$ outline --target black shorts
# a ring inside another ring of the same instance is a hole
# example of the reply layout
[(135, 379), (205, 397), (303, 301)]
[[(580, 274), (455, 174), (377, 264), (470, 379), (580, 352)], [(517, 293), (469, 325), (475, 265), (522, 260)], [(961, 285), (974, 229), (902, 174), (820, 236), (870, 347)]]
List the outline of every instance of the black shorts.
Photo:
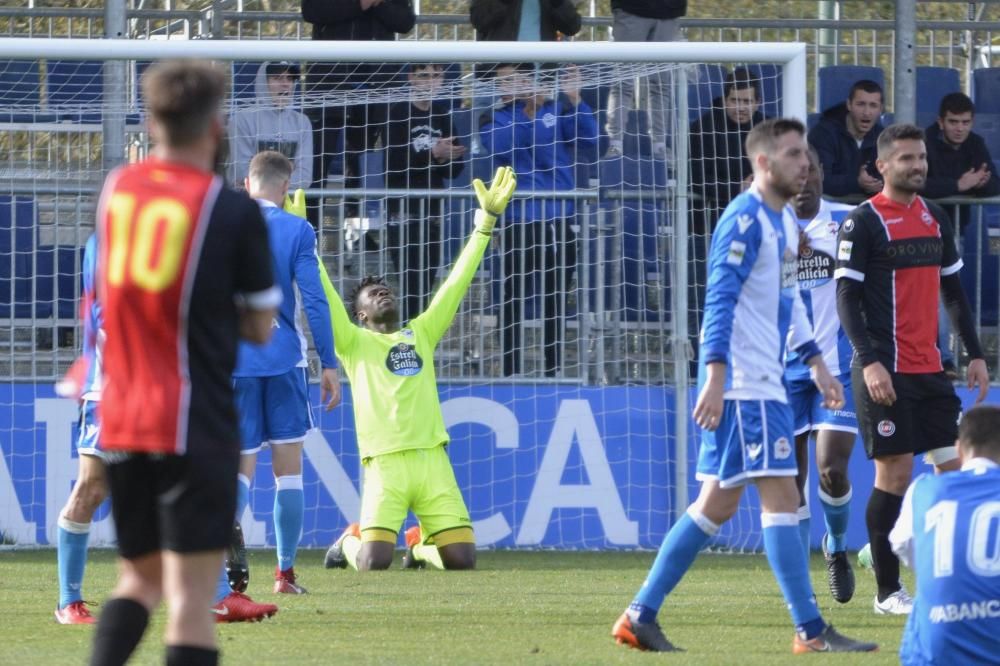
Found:
[(109, 453), (109, 479), (112, 511), (117, 533), (119, 554), (127, 560), (162, 550), (191, 553), (224, 549), (230, 542), (236, 509), (236, 494), (239, 456), (235, 450), (224, 455), (206, 456)]
[(868, 458), (905, 454), (919, 454), (935, 449), (953, 446), (957, 438), (961, 403), (945, 373), (909, 374), (890, 373), (897, 400), (892, 406), (877, 405), (870, 397), (861, 368), (852, 367), (852, 383), (859, 427)]

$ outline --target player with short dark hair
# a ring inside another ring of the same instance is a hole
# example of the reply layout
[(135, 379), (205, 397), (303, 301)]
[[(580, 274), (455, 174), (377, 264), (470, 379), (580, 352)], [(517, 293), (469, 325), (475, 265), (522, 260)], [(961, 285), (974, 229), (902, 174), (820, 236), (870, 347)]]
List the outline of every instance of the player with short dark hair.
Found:
[[(275, 281), (283, 293), (282, 304), (272, 324), (273, 336), (267, 344), (240, 343), (233, 380), (237, 410), (240, 418), (242, 451), (240, 459), (236, 515), (239, 520), (249, 503), (250, 486), (261, 447), (271, 447), (271, 463), (276, 485), (273, 514), (277, 554), (274, 593), (302, 594), (307, 590), (297, 583), (294, 565), (303, 525), (304, 499), (302, 476), (302, 454), (304, 438), (316, 426), (309, 400), (307, 343), (302, 324), (303, 314), (307, 319), (321, 367), (320, 383), (321, 399), (329, 410), (339, 403), (341, 394), (328, 307), (320, 277), (315, 232), (306, 220), (283, 210), (294, 168), (289, 158), (275, 151), (262, 151), (251, 159), (244, 185), (248, 194), (256, 199), (267, 224)], [(222, 601), (230, 584), (225, 575), (220, 579), (216, 599)]]
[(797, 479), (802, 501), (799, 511), (801, 535), (808, 554), (810, 543), (810, 508), (806, 502), (807, 492), (805, 486), (809, 464), (808, 448), (811, 435), (815, 437), (816, 463), (819, 473), (819, 498), (826, 528), (821, 544), (826, 563), (828, 586), (835, 600), (844, 604), (854, 596), (855, 578), (847, 556), (846, 537), (852, 488), (848, 475), (848, 464), (857, 434), (857, 421), (850, 381), (851, 346), (839, 321), (836, 306), (836, 245), (839, 226), (854, 206), (827, 201), (823, 197), (823, 173), (818, 154), (809, 147), (810, 166), (806, 186), (792, 201), (800, 231), (798, 269), (798, 281), (801, 297), (814, 331), (816, 342), (830, 371), (844, 386), (845, 404), (838, 408), (828, 408), (809, 375), (809, 369), (795, 351), (790, 351), (786, 361), (785, 376), (790, 404), (793, 412), (799, 473)]
[(868, 457), (875, 462), (875, 481), (865, 514), (878, 590), (873, 604), (876, 614), (909, 614), (913, 602), (899, 580), (899, 561), (890, 548), (888, 535), (898, 517), (904, 493), (912, 475), (914, 455), (926, 453), (925, 460), (942, 471), (957, 468), (954, 447), (961, 404), (952, 384), (945, 375), (937, 342), (939, 298), (945, 306), (969, 353), (968, 386), (979, 385), (978, 402), (986, 396), (989, 377), (970, 308), (958, 277), (963, 263), (958, 255), (951, 223), (943, 209), (917, 195), (926, 181), (927, 161), (922, 129), (912, 125), (898, 124), (888, 127), (879, 138), (877, 166), (885, 182), (883, 190), (856, 208), (842, 224), (838, 238), (837, 299), (840, 321), (853, 346), (852, 377), (859, 426)]
[(815, 601), (798, 526), (799, 493), (794, 478), (798, 469), (793, 449), (794, 428), (783, 378), (785, 343), (803, 358), (828, 407), (843, 406), (843, 388), (827, 369), (800, 298), (797, 281), (798, 229), (788, 201), (805, 186), (809, 165), (803, 125), (795, 119), (770, 119), (755, 126), (748, 135), (746, 148), (754, 170), (754, 185), (729, 204), (712, 239), (699, 365), (699, 396), (692, 416), (703, 432), (696, 474), (702, 483), (698, 498), (668, 532), (643, 586), (611, 630), (617, 642), (649, 651), (676, 651), (655, 620), (664, 600), (693, 563), (698, 553), (736, 511), (746, 483), (755, 482), (762, 506), (763, 539), (767, 556), (795, 625), (793, 653), (874, 651), (878, 646), (845, 637), (824, 621)]
[(1000, 658), (997, 639), (1000, 634), (1000, 553), (997, 536), (1000, 524), (1000, 407), (983, 405), (975, 407), (964, 414), (960, 424), (956, 446), (962, 471), (939, 475), (922, 475), (907, 488), (900, 517), (889, 536), (892, 547), (902, 561), (915, 569), (917, 592), (913, 610), (907, 622), (900, 649), (900, 661), (905, 666), (918, 666), (941, 663), (968, 664), (996, 664)]
[(95, 634), (91, 665), (125, 664), (144, 634), (151, 611), (165, 598), (168, 608), (165, 640), (167, 665), (199, 666), (218, 662), (213, 616), (210, 610), (214, 585), (235, 514), (239, 435), (231, 384), (239, 334), (255, 342), (266, 342), (281, 294), (274, 288), (266, 228), (255, 203), (230, 189), (212, 172), (224, 130), (221, 104), (225, 96), (226, 76), (211, 64), (194, 61), (157, 62), (144, 73), (142, 84), (154, 149), (145, 161), (114, 170), (107, 178), (99, 202), (96, 228), (99, 249), (98, 296), (104, 315), (103, 386), (101, 409), (101, 446), (108, 456), (112, 509), (118, 537), (119, 580), (110, 600), (105, 603)]
[(510, 167), (499, 168), (488, 191), (478, 178), (473, 183), (479, 202), (474, 232), (425, 311), (400, 328), (398, 302), (389, 286), (379, 279), (365, 279), (355, 291), (351, 306), (359, 325), (352, 324), (346, 308), (331, 284), (324, 278), (339, 358), (351, 384), (358, 445), (363, 471), (360, 523), (352, 523), (326, 553), (326, 568), (387, 569), (391, 564), (399, 530), (411, 509), (421, 524), (407, 530), (404, 566), (412, 569), (429, 564), (442, 569), (470, 569), (475, 567), (475, 542), (470, 518), (445, 449), (449, 440), (439, 402), (433, 355), (437, 344), (448, 329), (489, 244), (497, 217), (502, 215), (516, 188), (516, 176)]

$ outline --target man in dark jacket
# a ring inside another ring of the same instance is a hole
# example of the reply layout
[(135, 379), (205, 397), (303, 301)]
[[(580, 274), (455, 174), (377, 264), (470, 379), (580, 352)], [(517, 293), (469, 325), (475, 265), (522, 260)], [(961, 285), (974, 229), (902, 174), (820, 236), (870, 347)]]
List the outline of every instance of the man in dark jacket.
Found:
[[(305, 90), (309, 116), (314, 128), (314, 187), (322, 187), (334, 158), (339, 156), (338, 143), (342, 140), (347, 162), (340, 167), (347, 178), (346, 187), (359, 187), (359, 153), (373, 146), (378, 135), (383, 131), (388, 109), (385, 103), (361, 104), (349, 106), (329, 105), (320, 102), (323, 96), (365, 87), (378, 88), (402, 83), (401, 65), (388, 63), (359, 63), (324, 62), (308, 64)], [(416, 23), (411, 0), (302, 0), (302, 18), (313, 26), (312, 39), (320, 40), (394, 41), (397, 35), (409, 32)], [(316, 224), (315, 211), (310, 209), (310, 220)]]
[[(476, 32), (476, 39), (480, 41), (556, 41), (561, 36), (573, 36), (581, 30), (582, 19), (572, 0), (470, 0), (470, 21)], [(477, 63), (474, 68), (476, 80), (473, 93), (473, 125), (477, 128), (493, 121), (492, 111), (497, 99), (492, 72), (498, 65), (487, 63)], [(480, 152), (480, 146), (473, 145), (473, 154)], [(478, 137), (474, 132), (474, 139), (478, 144)]]
[[(679, 40), (680, 31), (677, 19), (686, 14), (688, 0), (610, 0), (613, 16), (613, 36), (615, 42), (666, 42)], [(649, 93), (650, 133), (654, 156), (660, 158), (667, 157), (666, 143), (667, 111), (669, 107), (670, 83), (667, 73), (656, 73), (648, 78)], [(619, 76), (619, 83), (611, 88), (607, 111), (607, 131), (610, 139), (608, 152), (610, 156), (621, 155), (624, 129), (628, 112), (634, 105), (634, 81), (632, 77)]]
[[(462, 172), (465, 165), (462, 158), (466, 149), (455, 135), (449, 102), (434, 99), (443, 84), (444, 68), (440, 63), (410, 64), (408, 76), (411, 99), (390, 105), (388, 129), (386, 136), (386, 185), (392, 189), (424, 190), (445, 188), (445, 179), (452, 179)], [(442, 199), (424, 197), (390, 198), (388, 204), (389, 221), (386, 230), (387, 249), (400, 276), (401, 292), (401, 320), (406, 322), (423, 312), (435, 284), (441, 260)]]
[[(982, 137), (972, 131), (974, 120), (975, 108), (971, 98), (957, 91), (946, 96), (941, 100), (937, 122), (926, 129), (928, 173), (923, 195), (931, 199), (962, 195), (978, 197), (988, 197), (1000, 194), (1000, 185), (991, 156)], [(960, 216), (959, 226), (968, 221)]]
[(761, 101), (760, 84), (746, 68), (738, 68), (727, 76), (723, 89), (723, 96), (714, 100), (713, 109), (705, 114), (690, 127), (691, 180), (694, 191), (702, 198), (704, 215), (697, 231), (704, 233), (711, 229), (727, 204), (747, 187), (752, 177), (752, 170), (744, 148), (746, 137), (752, 127), (765, 119), (759, 110)]
[(860, 80), (853, 84), (845, 105), (838, 104), (824, 111), (821, 120), (809, 133), (808, 142), (818, 152), (824, 173), (824, 192), (831, 197), (861, 195), (866, 197), (881, 191), (882, 181), (875, 167), (877, 138), (883, 129), (880, 120), (883, 109), (883, 91), (879, 84), (870, 80)]
[[(988, 197), (1000, 194), (1000, 185), (991, 156), (982, 137), (972, 131), (974, 120), (975, 108), (971, 98), (957, 91), (946, 96), (941, 100), (937, 122), (926, 129), (928, 173), (922, 196), (932, 199), (954, 196)], [(949, 319), (942, 307), (939, 318), (939, 345), (946, 374), (957, 373)], [(960, 235), (973, 218), (971, 206), (956, 206), (954, 218)]]

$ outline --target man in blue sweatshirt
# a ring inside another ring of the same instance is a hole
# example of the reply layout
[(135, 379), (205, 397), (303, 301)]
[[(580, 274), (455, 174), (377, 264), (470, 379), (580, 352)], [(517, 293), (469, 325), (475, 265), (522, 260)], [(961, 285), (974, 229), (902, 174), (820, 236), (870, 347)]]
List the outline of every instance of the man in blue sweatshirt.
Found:
[(492, 121), (482, 125), (480, 132), (483, 145), (493, 156), (497, 166), (511, 166), (519, 177), (519, 190), (535, 195), (515, 202), (508, 211), (503, 228), (503, 311), (502, 324), (503, 371), (506, 376), (525, 373), (522, 363), (522, 325), (527, 316), (526, 307), (533, 294), (541, 292), (541, 311), (533, 314), (543, 322), (544, 375), (556, 376), (560, 369), (566, 298), (576, 261), (576, 236), (570, 225), (575, 212), (573, 200), (539, 197), (537, 193), (573, 190), (575, 186), (575, 152), (596, 150), (598, 130), (593, 112), (580, 96), (580, 75), (577, 66), (565, 66), (558, 78), (558, 95), (530, 63), (499, 65), (496, 70), (498, 87), (503, 93), (504, 105), (496, 110)]

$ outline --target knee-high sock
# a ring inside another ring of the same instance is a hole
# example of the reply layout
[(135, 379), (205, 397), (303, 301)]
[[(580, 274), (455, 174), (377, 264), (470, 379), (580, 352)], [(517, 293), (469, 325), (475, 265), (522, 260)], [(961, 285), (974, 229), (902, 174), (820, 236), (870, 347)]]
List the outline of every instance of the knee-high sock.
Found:
[(358, 570), (357, 558), (362, 546), (361, 539), (352, 535), (347, 535), (343, 540), (341, 545), (344, 556), (347, 562), (351, 568)]
[(811, 553), (811, 512), (809, 506), (800, 506), (797, 512), (799, 533), (801, 542), (803, 543), (804, 551), (806, 557), (807, 569)]
[(425, 562), (438, 569), (445, 569), (444, 565), (437, 547), (434, 543), (429, 544), (421, 543), (413, 547), (413, 554), (416, 559)]
[(665, 598), (674, 588), (695, 560), (698, 553), (713, 535), (718, 532), (719, 527), (691, 506), (667, 533), (643, 585), (637, 593), (629, 611), (637, 621), (645, 623), (653, 620), (661, 607)]
[(841, 497), (833, 497), (827, 494), (820, 487), (818, 494), (823, 511), (827, 534), (826, 549), (830, 553), (846, 551), (846, 534), (849, 522), (850, 512), (850, 501), (852, 497), (852, 488), (848, 489), (845, 495)]
[(868, 529), (873, 564), (880, 600), (900, 589), (899, 577), (900, 573), (899, 560), (891, 548), (888, 537), (900, 514), (903, 497), (874, 488), (870, 496), (866, 512), (866, 522)]
[(105, 602), (100, 614), (94, 638), (90, 664), (94, 666), (116, 666), (125, 664), (139, 643), (148, 624), (149, 612), (143, 605), (134, 600), (126, 598), (115, 598)]
[(86, 564), (89, 534), (91, 523), (76, 523), (60, 515), (58, 522), (58, 550), (57, 554), (59, 589), (59, 608), (63, 608), (69, 604), (82, 599), (82, 583)]
[(280, 476), (276, 480), (277, 488), (274, 503), (274, 518), (278, 565), (279, 569), (283, 571), (294, 566), (297, 549), (302, 531), (304, 507), (304, 498), (302, 478), (301, 474)]
[(811, 585), (807, 563), (798, 530), (798, 516), (794, 513), (762, 513), (761, 518), (764, 544), (769, 563), (784, 597), (797, 631), (807, 638), (812, 638), (819, 634), (825, 626), (817, 606)]

